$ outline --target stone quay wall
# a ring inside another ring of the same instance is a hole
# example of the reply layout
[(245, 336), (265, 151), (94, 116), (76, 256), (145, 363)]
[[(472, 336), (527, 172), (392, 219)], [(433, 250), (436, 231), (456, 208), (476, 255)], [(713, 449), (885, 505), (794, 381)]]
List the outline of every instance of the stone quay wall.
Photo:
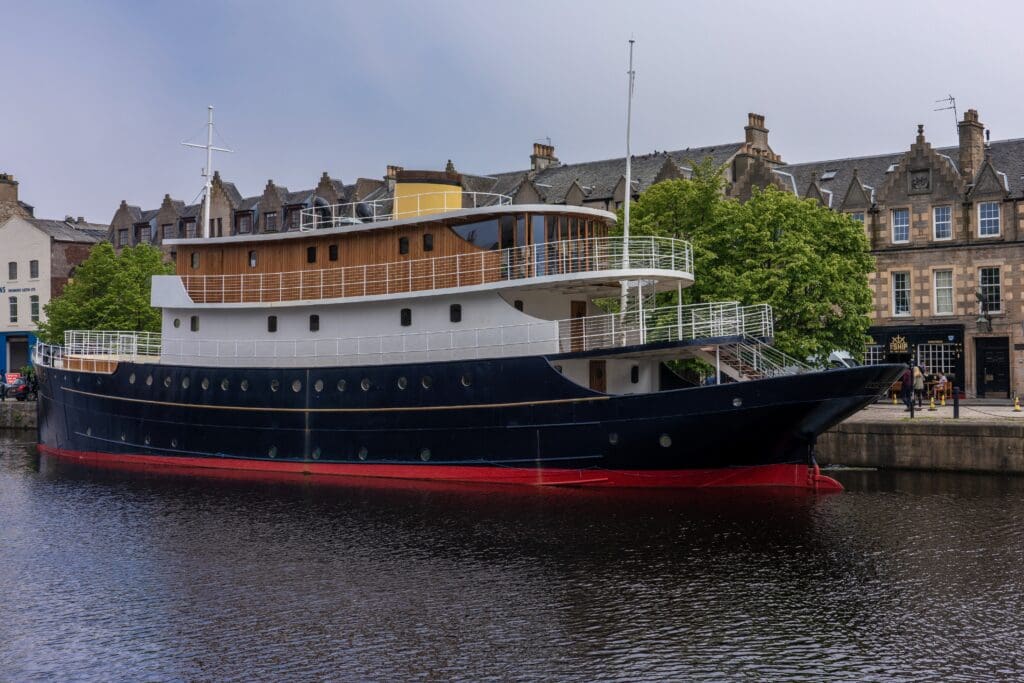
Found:
[(37, 425), (36, 401), (18, 401), (9, 399), (0, 403), (0, 429), (12, 429), (17, 430), (36, 429)]

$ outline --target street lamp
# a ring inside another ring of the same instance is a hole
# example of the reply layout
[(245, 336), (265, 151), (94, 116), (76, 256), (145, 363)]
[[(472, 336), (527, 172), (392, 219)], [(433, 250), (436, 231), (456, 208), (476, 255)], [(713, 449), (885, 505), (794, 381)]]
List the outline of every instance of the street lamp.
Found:
[(976, 298), (980, 304), (981, 310), (979, 315), (976, 321), (976, 325), (979, 332), (988, 333), (992, 333), (992, 325), (991, 316), (988, 310), (988, 304), (980, 289), (975, 292)]

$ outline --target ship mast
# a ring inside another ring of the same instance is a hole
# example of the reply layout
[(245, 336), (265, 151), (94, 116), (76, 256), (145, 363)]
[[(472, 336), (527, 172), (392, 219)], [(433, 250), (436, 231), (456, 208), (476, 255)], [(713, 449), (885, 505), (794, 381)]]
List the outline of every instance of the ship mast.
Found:
[(214, 128), (213, 117), (213, 105), (208, 105), (207, 141), (205, 145), (187, 142), (182, 142), (182, 145), (194, 148), (205, 149), (207, 153), (207, 161), (202, 174), (205, 180), (202, 218), (203, 238), (210, 238), (210, 225), (211, 195), (213, 171), (212, 166), (212, 151), (227, 152), (233, 152), (229, 149), (213, 146), (213, 132)]
[[(630, 142), (631, 120), (631, 109), (634, 86), (635, 72), (633, 68), (633, 52), (635, 40), (629, 39), (629, 67), (627, 72), (628, 78), (627, 114), (626, 131), (626, 158), (623, 228), (623, 245), (622, 268), (629, 269), (630, 210), (632, 189), (631, 180), (631, 157)], [(624, 314), (628, 303), (628, 291), (629, 281), (621, 281), (620, 312)]]

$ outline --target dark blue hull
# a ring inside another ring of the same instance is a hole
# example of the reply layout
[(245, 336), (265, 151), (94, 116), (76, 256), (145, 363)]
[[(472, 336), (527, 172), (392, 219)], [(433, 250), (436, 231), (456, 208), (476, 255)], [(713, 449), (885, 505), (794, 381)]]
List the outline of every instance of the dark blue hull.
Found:
[(219, 462), (228, 467), (280, 469), (283, 464), (356, 465), (361, 474), (409, 465), (429, 477), (430, 468), (498, 468), (535, 471), (666, 472), (808, 462), (815, 436), (872, 401), (894, 381), (902, 366), (872, 366), (638, 395), (610, 395), (592, 391), (565, 378), (543, 356), (383, 366), (294, 369), (181, 367), (121, 363), (111, 375), (44, 368), (40, 369), (40, 443), (52, 452), (135, 457), (153, 456), (169, 462)]

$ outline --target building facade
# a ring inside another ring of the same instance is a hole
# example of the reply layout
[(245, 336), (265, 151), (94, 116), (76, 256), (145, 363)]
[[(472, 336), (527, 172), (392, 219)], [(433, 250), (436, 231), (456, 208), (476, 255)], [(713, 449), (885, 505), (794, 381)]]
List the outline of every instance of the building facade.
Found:
[(44, 307), (52, 297), (60, 294), (78, 264), (86, 259), (92, 246), (106, 237), (108, 226), (86, 222), (83, 218), (66, 217), (63, 221), (34, 218), (31, 207), (17, 200), (17, 184), (10, 175), (1, 174), (0, 189), (6, 181), (9, 190), (0, 202), (0, 212), (7, 216), (0, 221), (0, 242), (4, 247), (0, 263), (0, 371), (15, 372), (30, 364), (31, 348), (35, 341), (38, 324), (45, 316)]
[[(976, 110), (969, 110), (958, 124), (959, 146), (935, 149), (926, 140), (922, 126), (907, 150), (872, 156), (788, 164), (770, 147), (764, 115), (749, 113), (742, 139), (722, 144), (633, 156), (631, 198), (662, 180), (690, 177), (694, 165), (708, 159), (723, 170), (727, 195), (743, 202), (758, 188), (771, 187), (816, 201), (863, 223), (878, 267), (869, 280), (875, 302), (865, 361), (899, 360), (921, 362), (930, 373), (944, 372), (970, 396), (1013, 396), (1024, 390), (1024, 140), (990, 141)], [(314, 187), (294, 193), (269, 181), (261, 194), (244, 198), (235, 186), (214, 175), (209, 234), (219, 236), (297, 230), (302, 209), (349, 202), (390, 212), (399, 166), (391, 165), (380, 180), (362, 178), (349, 185), (324, 173)], [(514, 203), (566, 204), (610, 210), (620, 209), (627, 195), (624, 158), (568, 164), (557, 159), (553, 145), (534, 143), (528, 168), (485, 175), (461, 174), (463, 191), (510, 196)], [(159, 207), (144, 211), (123, 201), (112, 219), (108, 238), (118, 247), (144, 242), (162, 246), (163, 239), (203, 234), (198, 224), (201, 208), (165, 197)], [(456, 172), (451, 160), (446, 171)]]

